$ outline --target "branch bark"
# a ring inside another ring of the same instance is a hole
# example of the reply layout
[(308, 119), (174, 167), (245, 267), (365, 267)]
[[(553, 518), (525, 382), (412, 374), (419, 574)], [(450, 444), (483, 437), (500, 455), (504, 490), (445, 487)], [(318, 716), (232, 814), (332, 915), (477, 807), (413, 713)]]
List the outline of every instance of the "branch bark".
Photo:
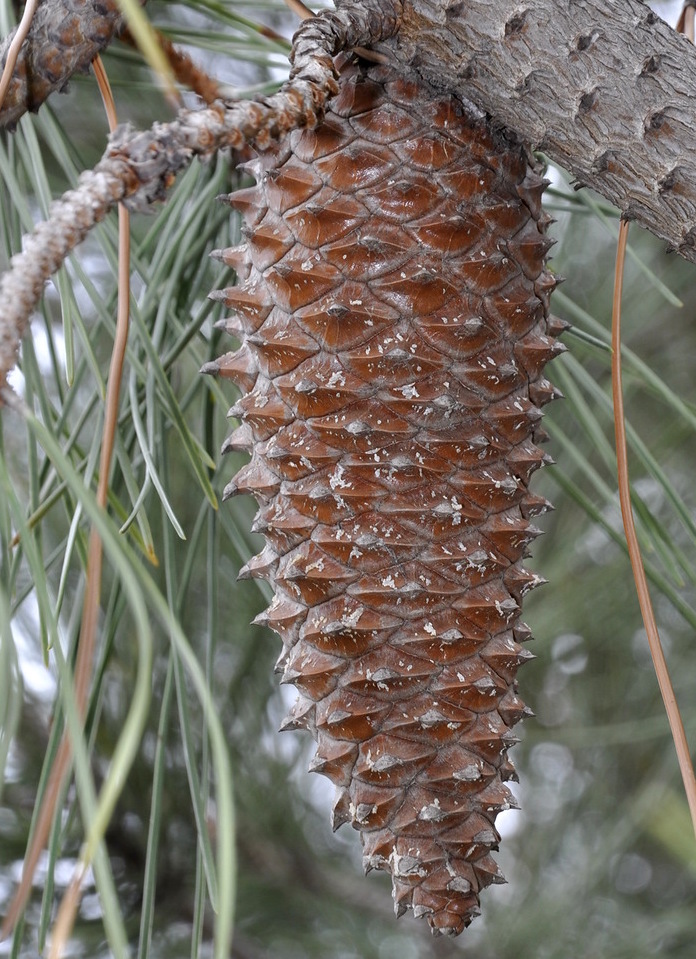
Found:
[(332, 94), (333, 66), (330, 57), (340, 50), (388, 39), (378, 49), (408, 69), (414, 69), (439, 88), (475, 102), (502, 123), (572, 172), (580, 184), (592, 187), (691, 261), (696, 262), (696, 141), (693, 119), (696, 96), (696, 50), (638, 0), (553, 0), (516, 0), (515, 6), (494, 0), (404, 0), (372, 0), (343, 0), (336, 11), (305, 22), (296, 39), (291, 80), (281, 94), (262, 103), (217, 104), (197, 113), (183, 111), (172, 125), (156, 125), (151, 132), (135, 136), (122, 132), (93, 172), (84, 174), (80, 189), (56, 204), (52, 216), (25, 244), (0, 283), (0, 303), (13, 305), (0, 313), (0, 388), (9, 369), (28, 317), (48, 276), (109, 208), (122, 199), (137, 209), (162, 196), (174, 174), (195, 156), (254, 142), (261, 150), (271, 140), (281, 139), (290, 128), (319, 122), (326, 98)]
[(589, 186), (619, 207), (627, 218), (637, 221), (696, 263), (696, 49), (638, 0), (518, 0), (514, 4), (493, 0), (406, 0), (399, 35), (380, 48), (404, 65), (412, 67), (440, 88), (470, 100), (571, 172), (580, 185)]

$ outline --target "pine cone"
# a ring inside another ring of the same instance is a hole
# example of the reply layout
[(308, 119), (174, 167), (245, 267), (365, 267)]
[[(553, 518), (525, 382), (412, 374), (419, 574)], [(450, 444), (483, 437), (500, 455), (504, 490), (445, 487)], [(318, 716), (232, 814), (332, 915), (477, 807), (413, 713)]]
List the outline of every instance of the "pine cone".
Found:
[[(117, 0), (44, 0), (38, 7), (32, 21), (29, 34), (20, 51), (6, 96), (0, 107), (0, 126), (13, 130), (22, 115), (28, 111), (35, 112), (53, 91), (65, 89), (71, 76), (77, 72), (87, 72), (91, 62), (123, 28), (124, 20)], [(8, 49), (17, 31), (13, 31), (0, 45), (0, 67), (5, 65)]]
[(515, 805), (505, 781), (516, 777), (507, 753), (514, 724), (529, 712), (517, 694), (515, 674), (530, 654), (518, 644), (531, 635), (519, 619), (521, 598), (543, 580), (521, 565), (530, 543), (541, 532), (529, 521), (549, 504), (527, 490), (530, 476), (548, 458), (539, 450), (541, 406), (559, 394), (541, 374), (545, 364), (564, 348), (555, 339), (564, 326), (547, 313), (555, 278), (544, 269), (548, 221), (540, 205), (545, 182), (530, 168), (526, 150), (497, 133), (478, 110), (386, 68), (344, 63), (339, 91), (320, 129), (300, 131), (250, 165), (259, 185), (230, 195), (229, 204), (244, 215), (246, 245), (214, 254), (236, 270), (242, 283), (214, 295), (235, 312), (226, 326), (243, 344), (206, 369), (236, 381), (246, 392), (230, 412), (242, 422), (223, 447), (253, 454), (225, 493), (252, 493), (261, 505), (255, 525), (268, 545), (241, 573), (271, 580), (276, 598), (261, 619), (281, 635), (283, 681), (295, 684), (300, 696), (283, 728), (307, 728), (319, 743), (311, 767), (336, 783), (334, 825), (350, 822), (362, 835), (365, 867), (391, 871), (397, 916), (410, 907), (438, 932), (456, 935), (477, 915), (481, 888), (503, 880), (490, 851), (497, 849), (496, 814)]

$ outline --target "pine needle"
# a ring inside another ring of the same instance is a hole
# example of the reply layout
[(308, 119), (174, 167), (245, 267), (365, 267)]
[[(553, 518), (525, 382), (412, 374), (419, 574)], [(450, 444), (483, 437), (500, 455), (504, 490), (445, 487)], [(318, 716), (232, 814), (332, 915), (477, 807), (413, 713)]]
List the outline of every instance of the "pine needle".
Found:
[(640, 607), (658, 683), (663, 700), (676, 750), (694, 829), (696, 836), (696, 780), (683, 724), (669, 674), (655, 618), (633, 518), (629, 477), (623, 401), (621, 358), (621, 300), (628, 229), (628, 223), (622, 220), (617, 251), (612, 320), (612, 375), (619, 495), (626, 538)]
[(12, 41), (8, 50), (5, 64), (0, 79), (0, 108), (1, 108), (10, 85), (15, 65), (22, 45), (29, 31), (39, 0), (27, 0), (23, 14), (15, 36)]

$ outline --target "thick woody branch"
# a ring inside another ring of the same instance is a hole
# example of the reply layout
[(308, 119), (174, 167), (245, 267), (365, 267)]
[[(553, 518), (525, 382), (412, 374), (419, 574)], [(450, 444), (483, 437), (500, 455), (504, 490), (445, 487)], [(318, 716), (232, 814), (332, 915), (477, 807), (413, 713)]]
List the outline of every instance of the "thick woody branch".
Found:
[(9, 270), (0, 279), (0, 391), (16, 359), (16, 354), (30, 315), (43, 292), (44, 284), (74, 248), (117, 202), (122, 201), (132, 210), (143, 211), (155, 200), (163, 199), (176, 174), (196, 157), (209, 157), (226, 148), (239, 149), (249, 144), (261, 149), (282, 138), (291, 129), (320, 124), (327, 100), (338, 91), (333, 58), (338, 52), (386, 39), (398, 28), (399, 2), (385, 10), (377, 1), (347, 0), (340, 9), (303, 22), (294, 39), (290, 78), (279, 93), (267, 99), (233, 104), (218, 102), (202, 111), (182, 111), (174, 122), (154, 125), (150, 130), (139, 134), (128, 127), (120, 127), (111, 139), (108, 150), (93, 171), (82, 173), (76, 189), (67, 193), (49, 209), (49, 218), (24, 240), (24, 250), (12, 258)]
[[(13, 127), (26, 111), (35, 111), (55, 91), (64, 89), (71, 76), (77, 72), (85, 72), (96, 55), (100, 53), (125, 26), (117, 0), (42, 0), (33, 18), (29, 33), (21, 49), (4, 102), (0, 108), (0, 127)], [(0, 45), (0, 71), (5, 63), (15, 30)]]
[(442, 88), (469, 99), (570, 171), (581, 185), (590, 186), (687, 258), (696, 261), (696, 49), (638, 0), (520, 0), (514, 4), (497, 0), (406, 0), (399, 34), (387, 46), (391, 56), (412, 67)]

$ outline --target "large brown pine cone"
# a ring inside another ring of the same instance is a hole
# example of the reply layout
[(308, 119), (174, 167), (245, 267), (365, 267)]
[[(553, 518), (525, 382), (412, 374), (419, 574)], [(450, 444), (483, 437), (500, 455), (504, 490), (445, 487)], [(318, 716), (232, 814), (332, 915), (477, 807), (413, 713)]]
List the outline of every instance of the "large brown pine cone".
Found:
[(263, 618), (283, 639), (283, 681), (295, 683), (300, 695), (285, 727), (310, 729), (318, 744), (313, 766), (337, 785), (333, 823), (351, 822), (362, 835), (365, 867), (391, 871), (397, 915), (411, 907), (437, 931), (457, 935), (478, 912), (479, 891), (502, 877), (490, 853), (498, 846), (495, 816), (514, 802), (504, 781), (515, 777), (507, 752), (514, 724), (528, 712), (516, 692), (516, 668), (530, 656), (519, 644), (530, 635), (519, 619), (521, 598), (542, 580), (521, 564), (539, 530), (529, 520), (549, 505), (527, 489), (530, 476), (546, 459), (539, 449), (541, 406), (558, 395), (542, 374), (545, 363), (560, 352), (561, 324), (548, 316), (549, 296), (557, 281), (543, 268), (549, 241), (540, 201), (545, 182), (530, 168), (526, 151), (494, 130), (474, 108), (382, 67), (345, 64), (339, 93), (318, 131), (299, 131), (251, 165), (259, 184), (229, 196), (230, 205), (244, 214), (246, 245), (216, 254), (239, 272), (240, 284), (215, 295), (235, 312), (226, 328), (241, 339), (241, 348), (207, 368), (237, 382), (246, 392), (230, 413), (242, 423), (224, 446), (253, 454), (225, 492), (254, 494), (260, 505), (256, 526), (268, 543), (242, 572), (271, 580), (276, 596)]

